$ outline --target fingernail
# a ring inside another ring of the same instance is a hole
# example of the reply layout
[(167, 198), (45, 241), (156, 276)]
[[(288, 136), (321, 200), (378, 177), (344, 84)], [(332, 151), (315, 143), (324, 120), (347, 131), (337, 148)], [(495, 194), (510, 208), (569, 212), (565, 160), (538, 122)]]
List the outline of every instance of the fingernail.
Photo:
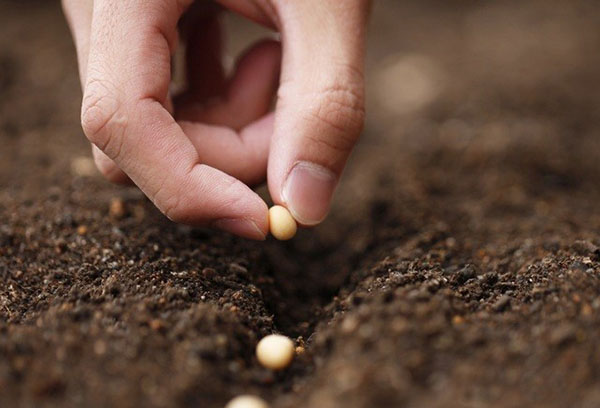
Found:
[(250, 220), (242, 219), (220, 219), (213, 222), (212, 225), (215, 228), (240, 236), (247, 238), (258, 240), (265, 240), (266, 236), (264, 232), (256, 225), (256, 223)]
[(282, 198), (295, 219), (303, 225), (314, 225), (320, 223), (326, 216), (329, 210), (330, 204), (336, 185), (337, 179), (334, 173), (322, 166), (308, 162), (297, 162), (289, 174), (284, 184), (282, 192)]

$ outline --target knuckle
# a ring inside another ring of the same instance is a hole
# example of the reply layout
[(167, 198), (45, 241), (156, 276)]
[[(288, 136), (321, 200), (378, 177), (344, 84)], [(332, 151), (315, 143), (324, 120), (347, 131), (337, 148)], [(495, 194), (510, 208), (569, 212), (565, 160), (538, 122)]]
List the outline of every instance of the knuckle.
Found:
[(323, 121), (329, 124), (334, 128), (341, 130), (339, 131), (354, 133), (361, 130), (365, 114), (364, 102), (362, 92), (350, 87), (340, 86), (333, 86), (324, 90), (317, 105), (316, 115)]
[(314, 139), (320, 141), (335, 150), (349, 151), (357, 140), (363, 128), (365, 119), (364, 92), (359, 86), (337, 85), (332, 85), (318, 93), (312, 106), (308, 113), (308, 120), (316, 121), (321, 131), (309, 136)]
[(118, 144), (114, 143), (116, 139), (122, 139), (127, 123), (127, 119), (122, 104), (119, 100), (118, 96), (107, 87), (102, 81), (92, 80), (86, 85), (82, 104), (81, 117), (81, 125), (86, 137), (103, 151), (110, 157), (115, 158), (119, 153), (120, 148), (117, 148)]

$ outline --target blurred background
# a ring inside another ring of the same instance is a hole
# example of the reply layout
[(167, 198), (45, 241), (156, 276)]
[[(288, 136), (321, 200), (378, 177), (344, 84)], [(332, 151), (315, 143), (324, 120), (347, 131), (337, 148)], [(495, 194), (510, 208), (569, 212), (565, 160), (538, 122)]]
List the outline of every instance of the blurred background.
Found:
[[(600, 36), (598, 6), (593, 2), (533, 1), (524, 2), (428, 1), (423, 2), (380, 0), (375, 2), (369, 37), (368, 76), (368, 121), (362, 145), (371, 148), (428, 149), (434, 143), (450, 143), (462, 149), (475, 144), (480, 148), (502, 150), (536, 145), (543, 136), (545, 144), (555, 145), (553, 153), (568, 151), (589, 152), (598, 147), (596, 139), (584, 137), (596, 127), (599, 94), (595, 88), (600, 76), (598, 68)], [(77, 123), (80, 95), (73, 47), (57, 1), (27, 1), (1, 0), (0, 5), (0, 116), (3, 160), (0, 164), (0, 183), (4, 185), (23, 182), (21, 175), (33, 172), (44, 179), (67, 170), (74, 151), (84, 154), (87, 149)], [(238, 18), (230, 17), (228, 23), (231, 57), (265, 32)], [(569, 133), (568, 139), (559, 137), (563, 130)]]

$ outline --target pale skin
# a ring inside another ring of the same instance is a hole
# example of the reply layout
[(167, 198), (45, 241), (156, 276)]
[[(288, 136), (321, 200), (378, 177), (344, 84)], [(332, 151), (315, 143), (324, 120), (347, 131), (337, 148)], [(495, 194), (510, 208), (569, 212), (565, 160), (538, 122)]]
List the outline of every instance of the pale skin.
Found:
[[(81, 121), (84, 132), (92, 144), (95, 161), (102, 174), (115, 183), (135, 183), (165, 215), (174, 221), (191, 225), (215, 227), (250, 239), (264, 239), (269, 231), (267, 204), (249, 187), (267, 179), (272, 201), (287, 208), (302, 226), (314, 226), (327, 216), (333, 194), (349, 155), (362, 129), (364, 118), (364, 70), (365, 34), (370, 0), (219, 0), (220, 5), (281, 33), (281, 43), (269, 40), (255, 45), (240, 58), (231, 77), (226, 79), (221, 63), (221, 37), (218, 21), (218, 7), (210, 0), (63, 0), (63, 6), (76, 43), (83, 97)], [(170, 92), (172, 56), (180, 41), (186, 43), (187, 91), (172, 98)], [(269, 111), (274, 95), (276, 102), (274, 112)]]

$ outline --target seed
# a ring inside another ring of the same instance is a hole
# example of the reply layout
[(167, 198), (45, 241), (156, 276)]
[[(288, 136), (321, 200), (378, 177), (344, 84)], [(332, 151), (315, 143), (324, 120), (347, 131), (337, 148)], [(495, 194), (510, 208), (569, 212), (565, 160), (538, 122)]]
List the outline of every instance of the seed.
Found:
[(258, 397), (250, 395), (242, 395), (234, 398), (227, 404), (225, 408), (268, 408), (268, 404), (265, 401)]
[(256, 356), (261, 365), (272, 370), (281, 370), (289, 366), (292, 361), (295, 352), (294, 343), (286, 336), (275, 334), (267, 336), (260, 340), (256, 348)]
[(296, 222), (288, 210), (284, 206), (275, 205), (269, 209), (269, 222), (271, 234), (278, 240), (288, 240), (294, 237), (297, 230), (297, 226)]

